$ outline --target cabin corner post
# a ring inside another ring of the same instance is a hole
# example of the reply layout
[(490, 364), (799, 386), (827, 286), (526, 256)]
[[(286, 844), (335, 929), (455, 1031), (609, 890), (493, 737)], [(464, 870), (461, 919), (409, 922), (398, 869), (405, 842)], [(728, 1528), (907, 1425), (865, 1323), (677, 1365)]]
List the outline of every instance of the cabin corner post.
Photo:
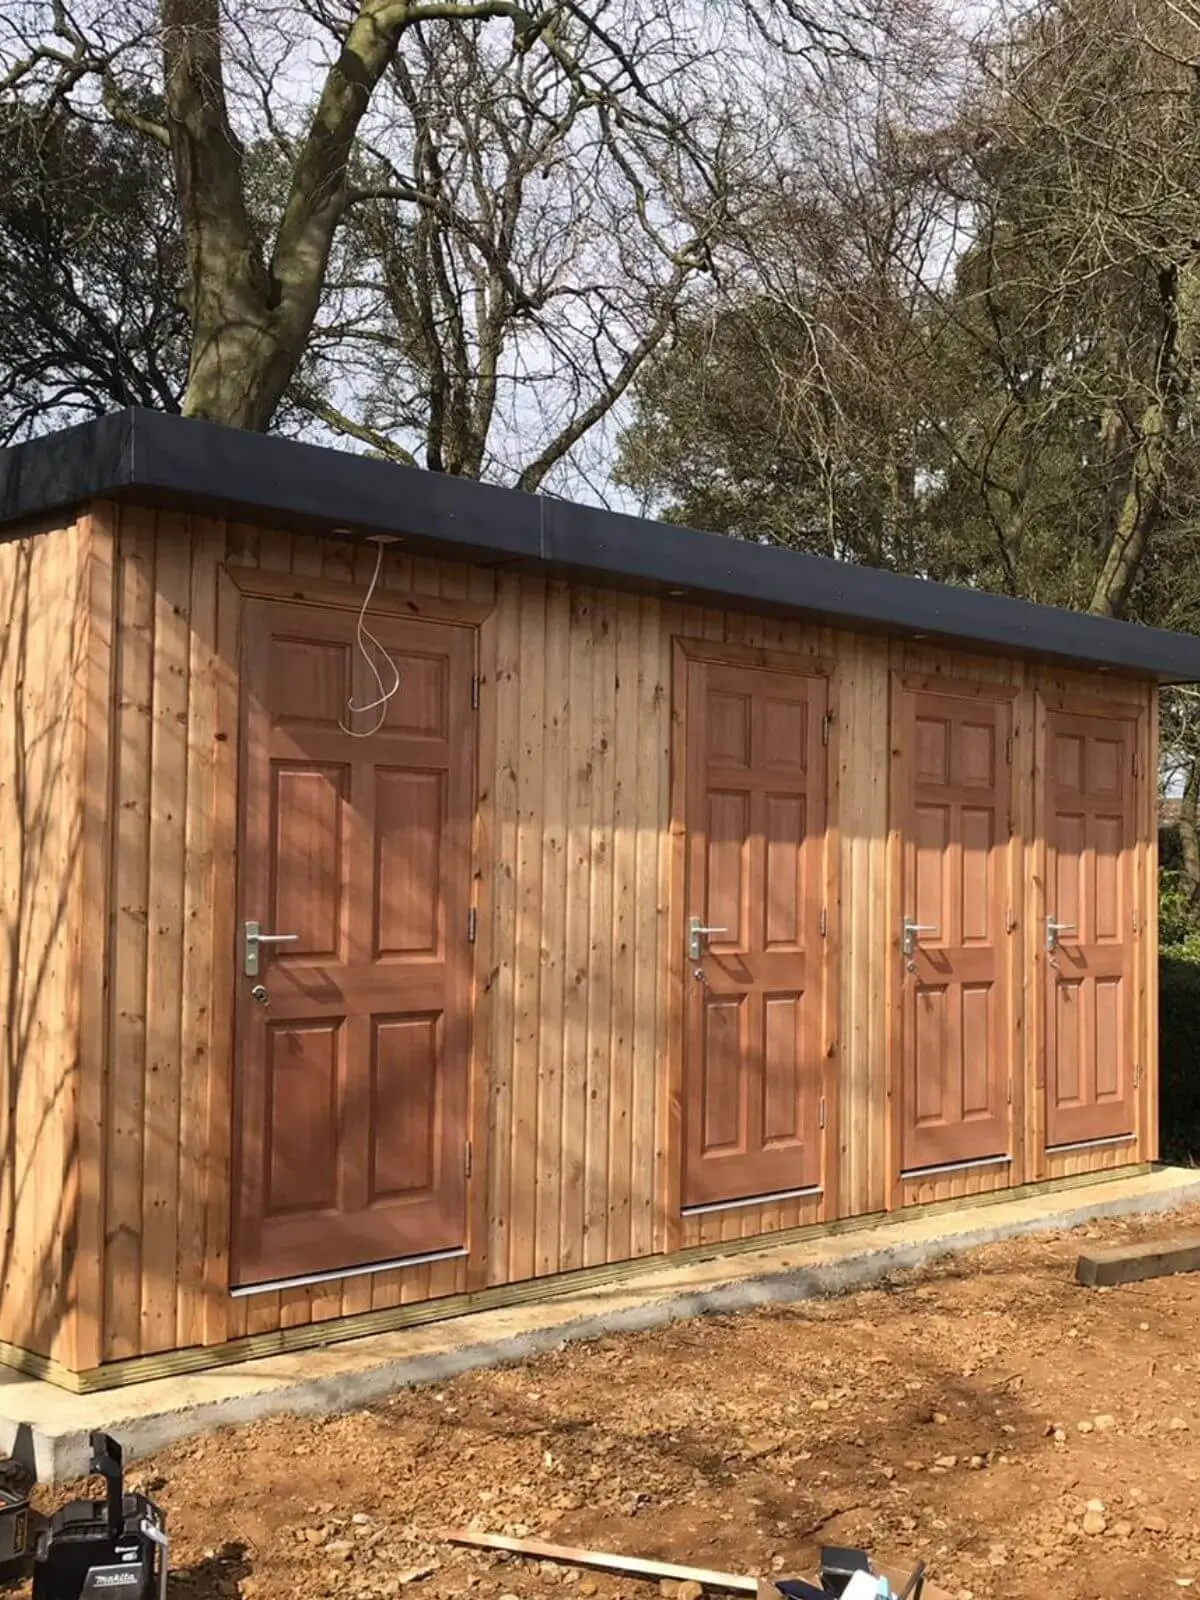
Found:
[(112, 502), (96, 502), (78, 523), (83, 646), (79, 654), (76, 694), (82, 720), (82, 763), (80, 872), (78, 876), (76, 1056), (71, 1158), (64, 1176), (63, 1254), (68, 1318), (62, 1359), (71, 1372), (81, 1372), (99, 1364), (102, 1358), (104, 1214), (104, 1112), (109, 1036), (107, 1021), (111, 851), (114, 820), (112, 802), (116, 596), (115, 587), (119, 510)]
[(69, 514), (31, 526), (0, 546), (0, 1015), (0, 1239), (0, 1340), (17, 1357), (46, 1361), (64, 1370), (76, 1359), (81, 1304), (86, 1312), (87, 1292), (76, 1271), (81, 1259), (76, 1229), (87, 1208), (81, 1188), (81, 1010), (85, 944), (81, 927), (89, 626), (88, 517)]

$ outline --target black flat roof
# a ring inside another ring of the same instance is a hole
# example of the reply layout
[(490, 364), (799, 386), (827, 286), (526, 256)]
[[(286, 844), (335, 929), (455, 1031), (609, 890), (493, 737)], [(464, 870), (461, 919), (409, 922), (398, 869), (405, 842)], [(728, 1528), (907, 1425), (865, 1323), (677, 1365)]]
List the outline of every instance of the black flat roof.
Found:
[(18, 524), (100, 497), (177, 507), (350, 538), (384, 532), (402, 535), (413, 549), (461, 560), (583, 580), (843, 627), (938, 640), (1171, 681), (1200, 681), (1200, 639), (882, 571), (388, 463), (354, 454), (132, 408), (0, 452), (0, 538), (15, 536)]

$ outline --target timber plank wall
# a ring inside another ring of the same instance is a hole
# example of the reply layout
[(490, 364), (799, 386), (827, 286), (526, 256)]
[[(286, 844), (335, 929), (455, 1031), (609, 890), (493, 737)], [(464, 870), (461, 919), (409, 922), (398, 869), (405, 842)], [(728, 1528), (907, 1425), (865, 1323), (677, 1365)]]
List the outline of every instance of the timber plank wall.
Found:
[[(128, 505), (96, 505), (68, 529), (0, 547), (0, 597), (8, 630), (0, 663), (0, 704), (21, 710), (0, 718), (0, 982), (7, 1002), (0, 1217), (6, 1243), (1, 1341), (80, 1370), (632, 1258), (1143, 1161), (1156, 1157), (1153, 783), (1139, 793), (1136, 893), (1144, 911), (1136, 1027), (1144, 1061), (1135, 1145), (1044, 1155), (1036, 1047), (1041, 999), (1035, 920), (1019, 906), (1012, 1023), (1022, 1036), (1021, 1111), (1011, 1173), (986, 1168), (892, 1184), (888, 1160), (888, 967), (896, 961), (887, 761), (893, 671), (1016, 686), (1018, 760), (1040, 760), (1035, 689), (1095, 693), (1095, 676), (706, 608), (386, 552), (379, 604), (430, 617), (478, 613), (481, 691), (474, 875), (480, 923), (475, 962), (472, 1128), (476, 1154), (469, 1257), (238, 1298), (228, 1296), (238, 739), (237, 620), (242, 590), (357, 601), (372, 573), (374, 548)], [(679, 800), (672, 792), (672, 672), (676, 638), (767, 648), (833, 663), (829, 873), (831, 954), (840, 974), (829, 1034), (840, 1061), (826, 1196), (678, 1217), (679, 1089), (674, 1079), (681, 959)], [(1033, 782), (1018, 785), (1019, 900), (1034, 892), (1040, 861)], [(1153, 772), (1155, 686), (1105, 675), (1102, 694), (1142, 711), (1144, 772)]]

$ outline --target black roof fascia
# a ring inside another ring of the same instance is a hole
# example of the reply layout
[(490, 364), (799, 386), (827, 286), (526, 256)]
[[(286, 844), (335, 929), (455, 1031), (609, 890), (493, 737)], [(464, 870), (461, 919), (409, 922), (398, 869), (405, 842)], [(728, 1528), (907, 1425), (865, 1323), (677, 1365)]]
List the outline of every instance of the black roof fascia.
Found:
[(518, 566), (661, 593), (676, 592), (692, 602), (740, 606), (836, 626), (933, 638), (1173, 681), (1200, 681), (1200, 639), (924, 580), (402, 466), (340, 451), (138, 409), (106, 417), (0, 452), (0, 527), (103, 495), (201, 507), (229, 515), (264, 515), (309, 529), (363, 537), (383, 531), (452, 558)]

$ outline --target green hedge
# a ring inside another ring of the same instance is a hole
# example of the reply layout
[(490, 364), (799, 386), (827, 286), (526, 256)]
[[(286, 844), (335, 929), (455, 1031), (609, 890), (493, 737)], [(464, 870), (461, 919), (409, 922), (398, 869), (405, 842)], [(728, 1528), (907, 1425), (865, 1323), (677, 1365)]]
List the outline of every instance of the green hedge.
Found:
[(1193, 938), (1180, 945), (1164, 947), (1160, 957), (1160, 1104), (1162, 1151), (1164, 1159), (1200, 1162), (1200, 943)]

